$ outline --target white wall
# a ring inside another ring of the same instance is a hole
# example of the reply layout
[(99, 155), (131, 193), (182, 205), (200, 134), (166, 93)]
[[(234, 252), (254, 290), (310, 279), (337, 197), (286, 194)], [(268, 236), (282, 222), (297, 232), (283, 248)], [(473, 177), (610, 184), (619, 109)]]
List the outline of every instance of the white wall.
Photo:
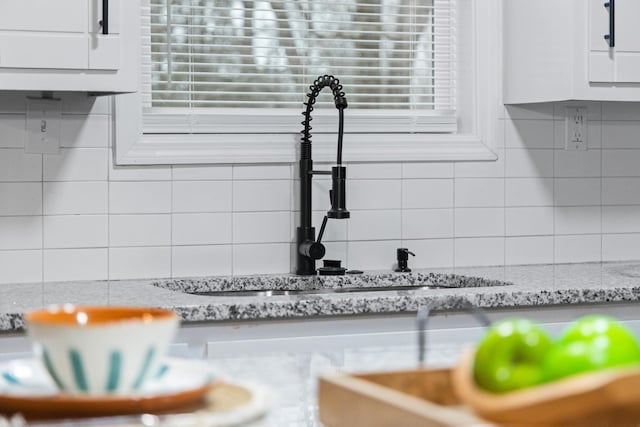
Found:
[[(82, 94), (64, 97), (61, 155), (24, 154), (25, 122), (24, 94), (1, 94), (0, 99), (0, 283), (15, 282), (287, 273), (295, 268), (291, 257), (297, 202), (293, 165), (249, 166), (175, 166), (114, 168), (111, 163), (111, 131), (108, 98), (98, 98), (93, 104)], [(326, 236), (329, 258), (341, 258), (349, 268), (386, 270), (394, 264), (396, 247), (408, 247), (418, 255), (410, 261), (414, 267), (431, 267), (640, 259), (640, 104), (589, 103), (589, 150), (585, 152), (563, 151), (563, 104), (541, 104), (531, 107), (509, 107), (499, 122), (498, 161), (494, 163), (395, 163), (348, 165), (348, 205), (353, 217), (347, 221), (330, 221)], [(315, 181), (317, 224), (328, 205), (328, 179)]]

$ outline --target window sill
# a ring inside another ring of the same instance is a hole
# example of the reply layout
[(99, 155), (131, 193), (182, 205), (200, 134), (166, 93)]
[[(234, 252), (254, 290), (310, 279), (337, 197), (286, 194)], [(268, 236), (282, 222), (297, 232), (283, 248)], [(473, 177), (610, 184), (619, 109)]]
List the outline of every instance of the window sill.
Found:
[[(116, 165), (166, 164), (192, 164), (197, 163), (218, 164), (241, 163), (292, 163), (298, 161), (299, 134), (189, 134), (185, 135), (167, 134), (144, 134), (123, 153), (121, 144), (116, 151)], [(348, 162), (445, 161), (496, 161), (497, 155), (478, 139), (470, 135), (362, 134), (349, 134), (344, 136), (343, 159)], [(313, 161), (332, 162), (336, 155), (336, 135), (321, 134), (313, 136)]]

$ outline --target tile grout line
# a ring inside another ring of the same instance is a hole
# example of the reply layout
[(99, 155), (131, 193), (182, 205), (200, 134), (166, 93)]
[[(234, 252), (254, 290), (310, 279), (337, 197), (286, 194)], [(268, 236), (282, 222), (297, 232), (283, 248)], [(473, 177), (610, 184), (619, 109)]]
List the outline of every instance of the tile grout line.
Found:
[(44, 155), (41, 154), (41, 169), (40, 173), (41, 181), (41, 213), (40, 218), (42, 227), (41, 234), (41, 249), (40, 247), (41, 255), (41, 280), (44, 285), (45, 272), (44, 249), (44, 232), (45, 234), (44, 225), (44, 199), (45, 195), (44, 184)]
[(232, 279), (235, 275), (235, 241), (234, 224), (235, 220), (234, 209), (234, 203), (235, 183), (234, 174), (236, 166), (232, 164), (231, 169), (231, 193), (230, 191), (231, 200), (230, 213), (231, 217), (230, 221), (231, 233), (231, 245), (230, 243), (231, 251), (231, 266), (230, 270)]
[(604, 208), (603, 204), (604, 178), (604, 151), (603, 128), (603, 103), (601, 102), (599, 103), (600, 109), (599, 136), (600, 142), (600, 254), (599, 258), (601, 263), (604, 259)]
[(503, 244), (503, 265), (506, 265), (507, 257), (506, 259), (507, 237), (507, 215), (506, 192), (507, 194), (506, 186), (506, 162), (507, 164), (506, 155), (507, 152), (506, 147), (506, 128), (507, 114), (506, 107), (503, 106), (503, 119), (501, 119), (502, 123), (502, 147), (504, 159), (502, 167), (503, 195), (503, 231), (504, 235)]
[(174, 172), (175, 170), (174, 165), (170, 165), (170, 176), (171, 180), (170, 193), (170, 216), (169, 229), (170, 265), (170, 272), (169, 276), (174, 279), (174, 256), (173, 258), (174, 250), (173, 251), (174, 243), (173, 238), (174, 216)]
[[(555, 162), (556, 154), (556, 137), (555, 126), (556, 110), (554, 106), (554, 111), (552, 124), (553, 126), (552, 131), (553, 153), (552, 162), (552, 166), (554, 185), (554, 198), (555, 196), (555, 190), (556, 168), (556, 160)], [(552, 232), (553, 236), (552, 241), (552, 263), (555, 263), (557, 258), (556, 249), (556, 208), (554, 203), (553, 211), (552, 224)]]

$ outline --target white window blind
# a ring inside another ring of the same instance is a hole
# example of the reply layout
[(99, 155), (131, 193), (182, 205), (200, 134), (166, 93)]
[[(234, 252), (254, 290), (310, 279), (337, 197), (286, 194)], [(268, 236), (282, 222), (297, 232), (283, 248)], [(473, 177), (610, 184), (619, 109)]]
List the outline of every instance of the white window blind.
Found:
[[(299, 132), (301, 113), (309, 86), (319, 75), (331, 74), (339, 78), (349, 103), (347, 132), (452, 132), (456, 130), (455, 99), (456, 28), (455, 0), (146, 0), (143, 4), (143, 67), (144, 129), (149, 133)], [(318, 99), (318, 115), (326, 108), (328, 118), (335, 114), (329, 91)], [(327, 132), (336, 130), (327, 121)]]

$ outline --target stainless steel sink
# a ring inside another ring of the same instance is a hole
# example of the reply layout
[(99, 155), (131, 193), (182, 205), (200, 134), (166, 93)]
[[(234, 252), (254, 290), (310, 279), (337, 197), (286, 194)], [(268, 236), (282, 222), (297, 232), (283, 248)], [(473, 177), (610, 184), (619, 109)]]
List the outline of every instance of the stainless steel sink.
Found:
[(420, 291), (430, 289), (460, 289), (460, 286), (444, 286), (440, 285), (418, 286), (409, 286), (364, 287), (342, 288), (328, 289), (330, 288), (322, 289), (288, 290), (262, 290), (240, 291), (202, 291), (188, 292), (189, 294), (205, 296), (214, 296), (218, 297), (229, 296), (274, 296), (332, 294), (352, 293), (402, 291)]

